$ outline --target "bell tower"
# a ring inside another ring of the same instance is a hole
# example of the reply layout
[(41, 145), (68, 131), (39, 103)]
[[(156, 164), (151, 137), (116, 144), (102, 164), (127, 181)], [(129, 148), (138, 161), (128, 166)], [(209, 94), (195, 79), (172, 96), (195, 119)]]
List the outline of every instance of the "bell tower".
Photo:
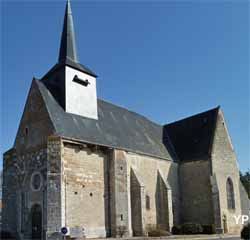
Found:
[(42, 80), (48, 88), (54, 97), (66, 112), (93, 119), (98, 119), (97, 104), (96, 81), (96, 74), (79, 62), (77, 51), (71, 5), (69, 0), (67, 0), (64, 19), (63, 29), (61, 37), (61, 42), (59, 54), (58, 63), (44, 76)]

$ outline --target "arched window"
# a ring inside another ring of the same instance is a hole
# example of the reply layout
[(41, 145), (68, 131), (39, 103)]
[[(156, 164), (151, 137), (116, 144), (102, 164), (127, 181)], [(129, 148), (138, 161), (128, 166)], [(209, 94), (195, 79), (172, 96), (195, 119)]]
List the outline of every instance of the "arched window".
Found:
[(228, 209), (235, 209), (235, 205), (234, 190), (233, 183), (230, 177), (229, 179), (228, 177), (226, 185), (227, 199)]

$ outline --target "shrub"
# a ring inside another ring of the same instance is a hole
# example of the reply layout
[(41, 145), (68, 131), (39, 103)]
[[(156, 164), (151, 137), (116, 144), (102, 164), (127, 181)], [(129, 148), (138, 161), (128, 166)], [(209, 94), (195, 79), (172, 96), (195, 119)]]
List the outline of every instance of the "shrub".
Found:
[(177, 226), (173, 226), (172, 229), (172, 234), (176, 235), (181, 234), (182, 234), (182, 229), (181, 225), (175, 225)]
[(202, 229), (203, 229), (202, 233), (205, 234), (215, 234), (216, 233), (215, 226), (214, 224), (209, 224), (211, 225), (202, 225)]
[(147, 227), (148, 236), (151, 237), (169, 236), (171, 235), (171, 234), (160, 226), (151, 225)]
[(245, 225), (241, 231), (241, 239), (248, 240), (250, 239), (250, 223), (246, 224), (248, 225)]
[(200, 224), (190, 223), (186, 223), (182, 225), (182, 233), (185, 234), (197, 234), (202, 233), (202, 226)]

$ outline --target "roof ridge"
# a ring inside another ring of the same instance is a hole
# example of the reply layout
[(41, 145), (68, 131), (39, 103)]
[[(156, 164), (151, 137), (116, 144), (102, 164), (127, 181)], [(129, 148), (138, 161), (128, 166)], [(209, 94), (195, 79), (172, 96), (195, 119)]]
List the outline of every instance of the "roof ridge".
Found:
[(207, 113), (213, 111), (220, 109), (221, 107), (219, 104), (217, 107), (201, 112), (187, 117), (181, 118), (183, 119), (176, 120), (176, 121), (165, 124), (166, 125), (170, 125), (175, 124), (180, 122), (185, 121), (192, 118), (199, 117), (199, 116)]

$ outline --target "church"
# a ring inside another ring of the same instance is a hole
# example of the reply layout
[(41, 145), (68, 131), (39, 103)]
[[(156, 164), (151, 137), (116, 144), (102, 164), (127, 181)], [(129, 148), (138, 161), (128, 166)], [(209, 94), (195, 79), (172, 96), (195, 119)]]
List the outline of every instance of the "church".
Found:
[(170, 232), (174, 226), (186, 223), (194, 223), (204, 225), (214, 225), (217, 233), (239, 233), (243, 225), (236, 224), (234, 216), (245, 214), (248, 210), (246, 193), (240, 181), (237, 159), (227, 128), (222, 110), (219, 106), (175, 122), (162, 125), (155, 123), (139, 114), (97, 98), (96, 87), (98, 81), (96, 73), (80, 63), (78, 56), (70, 1), (67, 0), (58, 61), (41, 79), (33, 79), (13, 147), (4, 153), (3, 162), (3, 198), (2, 227), (4, 231), (8, 231), (18, 239), (61, 239), (61, 229), (66, 226), (68, 238), (84, 237), (91, 238), (127, 236), (146, 236), (149, 228), (156, 226)]

